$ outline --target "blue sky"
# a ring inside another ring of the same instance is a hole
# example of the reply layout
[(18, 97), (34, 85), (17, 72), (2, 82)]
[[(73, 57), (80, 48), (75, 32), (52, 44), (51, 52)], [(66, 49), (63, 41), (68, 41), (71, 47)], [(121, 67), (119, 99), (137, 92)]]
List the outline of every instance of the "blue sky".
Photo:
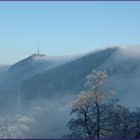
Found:
[(0, 2), (0, 64), (12, 64), (36, 52), (37, 48), (37, 43), (39, 39), (40, 45), (40, 49), (41, 53), (48, 55), (66, 55), (77, 54), (81, 53), (88, 52), (97, 48), (115, 45), (140, 45), (140, 2)]

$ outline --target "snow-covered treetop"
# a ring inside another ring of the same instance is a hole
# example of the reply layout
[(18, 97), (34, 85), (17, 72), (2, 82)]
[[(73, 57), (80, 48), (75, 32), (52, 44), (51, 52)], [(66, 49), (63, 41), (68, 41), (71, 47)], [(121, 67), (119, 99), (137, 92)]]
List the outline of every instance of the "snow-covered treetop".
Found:
[(93, 90), (97, 90), (97, 88), (102, 87), (100, 86), (104, 86), (102, 85), (106, 82), (105, 81), (108, 77), (107, 73), (105, 71), (101, 72), (103, 71), (99, 71), (93, 70), (91, 74), (90, 74), (86, 77), (87, 79), (87, 81), (85, 85), (91, 89)]
[(105, 92), (103, 88), (102, 88), (108, 76), (106, 72), (105, 71), (101, 72), (103, 71), (97, 71), (93, 70), (91, 74), (90, 74), (86, 77), (87, 79), (86, 86), (89, 88), (85, 91), (81, 91), (81, 92), (77, 97), (77, 98), (73, 103), (73, 107), (72, 105), (73, 110), (77, 108), (85, 106), (89, 106), (89, 104), (94, 103), (100, 103), (107, 97), (108, 97), (109, 94)]

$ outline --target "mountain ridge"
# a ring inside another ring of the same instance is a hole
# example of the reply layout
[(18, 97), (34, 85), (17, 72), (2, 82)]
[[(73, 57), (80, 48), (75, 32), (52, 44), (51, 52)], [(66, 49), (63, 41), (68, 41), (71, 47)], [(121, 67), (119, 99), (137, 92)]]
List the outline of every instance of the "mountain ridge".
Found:
[(109, 77), (108, 84), (110, 89), (116, 91), (117, 95), (119, 95), (122, 100), (126, 102), (126, 98), (131, 104), (131, 99), (136, 100), (136, 104), (140, 105), (138, 99), (132, 99), (138, 96), (139, 98), (139, 93), (140, 89), (139, 84), (140, 80), (140, 47), (125, 47), (116, 46), (112, 47), (95, 50), (78, 56), (66, 57), (53, 57), (42, 55), (38, 57), (38, 54), (34, 54), (18, 62), (10, 67), (9, 71), (5, 73), (5, 77), (0, 79), (0, 89), (12, 89), (19, 90), (19, 87), (24, 100), (30, 100), (40, 98), (46, 98), (61, 97), (65, 95), (77, 95), (80, 90), (84, 90), (85, 77), (94, 69), (96, 70), (107, 71)]
[[(105, 71), (108, 73), (109, 77), (107, 87), (111, 90), (116, 92), (116, 93), (124, 103), (132, 106), (134, 102), (134, 104), (138, 106), (140, 105), (140, 104), (138, 100), (140, 88), (138, 83), (140, 83), (140, 51), (139, 47), (137, 47), (131, 48), (123, 46), (125, 47), (112, 47), (99, 50), (87, 54), (73, 61), (64, 64), (59, 66), (52, 69), (36, 75), (22, 82), (21, 90), (23, 97), (24, 98), (28, 100), (45, 97), (46, 98), (56, 98), (54, 97), (61, 98), (62, 96), (69, 95), (76, 95), (80, 92), (78, 91), (84, 90), (85, 77), (94, 69), (97, 70)], [(137, 55), (134, 54), (135, 50), (137, 53)]]

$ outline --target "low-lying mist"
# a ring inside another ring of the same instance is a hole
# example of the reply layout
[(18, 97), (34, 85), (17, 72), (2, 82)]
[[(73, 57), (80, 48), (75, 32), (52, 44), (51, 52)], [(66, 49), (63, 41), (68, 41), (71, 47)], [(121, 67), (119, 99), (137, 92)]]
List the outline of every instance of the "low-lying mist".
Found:
[[(16, 104), (10, 103), (9, 103), (10, 108), (6, 110), (7, 109), (3, 109), (2, 113), (0, 116), (0, 137), (3, 138), (60, 138), (65, 135), (68, 131), (67, 124), (70, 118), (70, 116), (71, 102), (74, 97), (69, 95), (62, 98), (44, 99), (44, 98), (36, 100), (31, 101), (26, 104), (22, 104), (22, 101), (15, 100)], [(3, 107), (0, 108), (4, 108), (4, 105)]]
[[(113, 91), (123, 104), (131, 108), (140, 107), (139, 97), (140, 87), (139, 85), (140, 81), (140, 51), (139, 47), (122, 47), (124, 48), (110, 49), (106, 49), (99, 51), (84, 55), (76, 60), (72, 59), (72, 61), (54, 68), (49, 69), (49, 74), (47, 70), (41, 75), (42, 68), (36, 68), (39, 69), (39, 74), (28, 81), (28, 78), (25, 82), (27, 88), (25, 94), (26, 98), (24, 100), (17, 90), (21, 88), (19, 86), (23, 79), (19, 79), (25, 74), (27, 78), (34, 71), (36, 71), (35, 68), (40, 66), (40, 62), (37, 60), (38, 64), (33, 66), (29, 62), (30, 57), (24, 61), (26, 64), (26, 68), (22, 64), (14, 66), (14, 70), (10, 71), (10, 75), (6, 74), (8, 70), (8, 67), (0, 67), (0, 138), (61, 138), (69, 132), (67, 124), (70, 119), (71, 104), (77, 94), (79, 94), (79, 90), (83, 90), (84, 86), (83, 84), (88, 73), (89, 73), (94, 69), (108, 72), (108, 79), (107, 88)], [(43, 67), (43, 71), (46, 64), (45, 63), (41, 64)], [(36, 59), (34, 59), (32, 64), (35, 64)], [(39, 96), (39, 91), (43, 92)], [(27, 98), (30, 96), (31, 98)]]

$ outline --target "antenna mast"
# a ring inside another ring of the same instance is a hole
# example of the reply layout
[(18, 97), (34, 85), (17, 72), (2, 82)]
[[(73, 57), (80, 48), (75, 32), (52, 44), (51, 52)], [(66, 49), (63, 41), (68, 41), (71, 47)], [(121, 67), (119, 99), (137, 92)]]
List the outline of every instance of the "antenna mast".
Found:
[(38, 47), (37, 54), (39, 54), (40, 53), (39, 48), (39, 40), (38, 43)]

